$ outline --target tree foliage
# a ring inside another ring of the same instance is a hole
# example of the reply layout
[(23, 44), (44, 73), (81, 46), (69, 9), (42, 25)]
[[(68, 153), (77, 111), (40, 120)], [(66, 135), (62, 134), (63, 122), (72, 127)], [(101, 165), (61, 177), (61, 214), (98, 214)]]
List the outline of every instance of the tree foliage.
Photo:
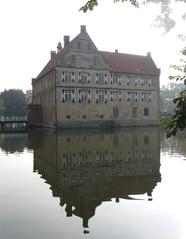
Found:
[(169, 115), (175, 112), (176, 106), (173, 102), (174, 99), (178, 97), (181, 91), (186, 87), (183, 82), (177, 83), (179, 82), (171, 82), (167, 85), (163, 85), (160, 90), (160, 110), (162, 115)]
[[(167, 135), (168, 137), (172, 136), (176, 134), (178, 130), (182, 130), (181, 131), (185, 128), (186, 128), (186, 91), (185, 86), (181, 91), (180, 93), (173, 101), (176, 106), (176, 108), (170, 119), (163, 121), (161, 121), (161, 124), (166, 131), (167, 131)], [(171, 67), (178, 71), (180, 73), (179, 74), (172, 76), (168, 77), (171, 79), (175, 79), (177, 81), (182, 81), (186, 87), (186, 47), (184, 47), (184, 48), (182, 51), (183, 58), (180, 62), (180, 65), (172, 65)], [(180, 36), (181, 39), (185, 41), (186, 41), (186, 39), (184, 36)]]
[[(175, 26), (176, 22), (172, 15), (172, 12), (174, 7), (172, 7), (172, 0), (111, 0), (115, 3), (120, 2), (128, 2), (133, 6), (138, 8), (142, 5), (149, 5), (149, 3), (158, 4), (160, 8), (159, 12), (153, 21), (152, 25), (159, 28), (159, 27), (163, 28), (165, 32), (168, 32), (169, 31)], [(78, 10), (85, 12), (89, 11), (88, 10), (92, 11), (99, 4), (100, 0), (89, 0)], [(186, 19), (186, 11), (182, 17), (184, 19)], [(181, 1), (184, 3), (186, 3), (186, 1)], [(178, 0), (176, 1), (180, 2)]]
[[(92, 11), (94, 8), (94, 7), (98, 6), (98, 0), (90, 0), (88, 1), (87, 1), (85, 5), (84, 5), (80, 8), (80, 12), (82, 10), (83, 12), (87, 12), (88, 10)], [(130, 2), (133, 6), (138, 7), (139, 7), (139, 2), (136, 0), (113, 0), (114, 3), (119, 2), (126, 2), (126, 1)]]
[(4, 106), (3, 115), (6, 116), (24, 116), (26, 115), (26, 111), (27, 107), (25, 94), (24, 94), (22, 90), (12, 89), (8, 90), (6, 90), (2, 92), (1, 92), (0, 96), (0, 100), (4, 102)]

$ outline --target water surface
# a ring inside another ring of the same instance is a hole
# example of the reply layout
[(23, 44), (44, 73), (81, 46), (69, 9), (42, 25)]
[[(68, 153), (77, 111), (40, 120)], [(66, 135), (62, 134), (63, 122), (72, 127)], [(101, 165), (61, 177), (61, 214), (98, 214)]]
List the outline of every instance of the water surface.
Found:
[(186, 195), (185, 185), (186, 179), (186, 134), (184, 133), (167, 140), (163, 133), (157, 128), (131, 128), (108, 131), (91, 130), (87, 131), (65, 131), (55, 132), (51, 130), (33, 130), (27, 133), (11, 134), (0, 134), (0, 239), (29, 239), (34, 238), (38, 239), (61, 238), (99, 238), (104, 239), (111, 238), (142, 239), (186, 239), (185, 209)]

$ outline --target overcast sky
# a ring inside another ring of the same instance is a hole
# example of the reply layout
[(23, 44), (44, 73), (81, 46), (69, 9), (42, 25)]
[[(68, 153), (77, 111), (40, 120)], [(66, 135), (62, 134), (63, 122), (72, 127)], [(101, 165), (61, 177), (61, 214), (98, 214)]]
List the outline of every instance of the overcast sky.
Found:
[(121, 3), (113, 4), (113, 0), (101, 0), (99, 6), (92, 12), (85, 13), (77, 11), (87, 0), (5, 0), (0, 2), (0, 91), (7, 89), (13, 88), (26, 90), (31, 88), (31, 78), (35, 78), (46, 64), (50, 57), (50, 51), (55, 50), (59, 41), (63, 42), (63, 35), (70, 35), (71, 40), (80, 32), (80, 25), (86, 25), (87, 31), (90, 36), (99, 50), (113, 51), (117, 48), (120, 52), (146, 55), (147, 52), (151, 52), (152, 57), (159, 68), (161, 68), (161, 85), (168, 82), (167, 78), (169, 74), (169, 65), (179, 59), (178, 53), (181, 49), (181, 42), (176, 35), (181, 33), (186, 35), (186, 22), (182, 20), (181, 16), (186, 9), (186, 5), (181, 1), (176, 2), (173, 6), (174, 10), (172, 15), (178, 24), (167, 34), (163, 34), (164, 30), (160, 28), (156, 29), (151, 27), (152, 22), (159, 10), (159, 5), (155, 5), (148, 7), (142, 7), (138, 10), (127, 3)]

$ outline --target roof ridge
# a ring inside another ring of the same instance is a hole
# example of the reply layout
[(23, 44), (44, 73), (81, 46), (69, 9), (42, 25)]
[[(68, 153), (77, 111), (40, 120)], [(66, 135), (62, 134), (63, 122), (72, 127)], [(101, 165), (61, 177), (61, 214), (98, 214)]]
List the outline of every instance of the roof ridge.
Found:
[(147, 57), (147, 55), (141, 55), (128, 53), (120, 52), (115, 52), (107, 51), (97, 50), (101, 53), (102, 51), (102, 53), (106, 53), (120, 55), (118, 54), (123, 55), (127, 55), (141, 57)]

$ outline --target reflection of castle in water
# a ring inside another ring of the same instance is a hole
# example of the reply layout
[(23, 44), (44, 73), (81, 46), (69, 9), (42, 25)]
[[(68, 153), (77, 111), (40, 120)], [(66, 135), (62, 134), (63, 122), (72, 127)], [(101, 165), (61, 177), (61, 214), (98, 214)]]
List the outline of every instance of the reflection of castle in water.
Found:
[(63, 132), (56, 134), (49, 132), (42, 132), (42, 141), (39, 148), (34, 150), (34, 171), (38, 171), (50, 186), (54, 197), (59, 197), (61, 206), (66, 205), (65, 209), (67, 216), (75, 215), (82, 218), (84, 228), (88, 227), (88, 221), (95, 213), (95, 209), (104, 201), (109, 201), (114, 197), (118, 203), (120, 198), (132, 199), (137, 195), (146, 193), (151, 200), (152, 192), (156, 185), (161, 179), (159, 170), (160, 166), (159, 134), (157, 128), (137, 128), (135, 129), (128, 129), (112, 133), (95, 131), (87, 132)]

